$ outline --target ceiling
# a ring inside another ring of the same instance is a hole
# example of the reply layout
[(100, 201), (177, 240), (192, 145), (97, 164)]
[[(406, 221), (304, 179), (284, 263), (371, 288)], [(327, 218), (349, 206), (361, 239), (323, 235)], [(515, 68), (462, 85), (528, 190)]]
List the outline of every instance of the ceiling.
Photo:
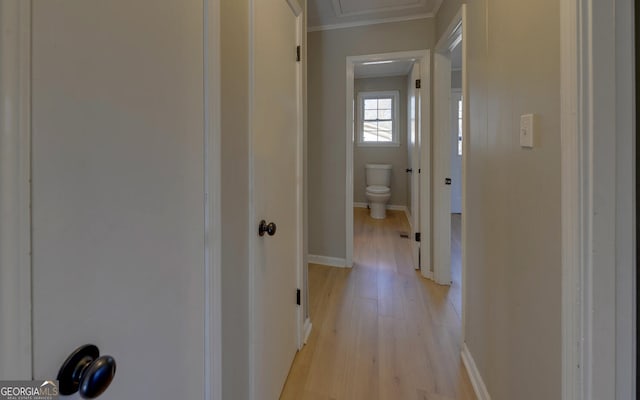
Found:
[(435, 16), (443, 0), (308, 0), (308, 30), (313, 31), (351, 27), (381, 23), (426, 18)]
[(398, 60), (389, 63), (381, 64), (356, 64), (354, 67), (354, 76), (356, 79), (361, 78), (385, 77), (392, 76), (398, 76), (407, 75), (410, 71), (411, 67), (415, 62), (412, 60)]

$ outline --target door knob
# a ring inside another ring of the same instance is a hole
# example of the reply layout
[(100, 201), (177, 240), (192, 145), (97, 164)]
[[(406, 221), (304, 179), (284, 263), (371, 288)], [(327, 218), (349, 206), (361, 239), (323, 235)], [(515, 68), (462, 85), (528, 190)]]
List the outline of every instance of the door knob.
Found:
[(116, 369), (116, 364), (113, 357), (106, 355), (100, 356), (98, 347), (94, 345), (89, 344), (77, 348), (64, 362), (59, 371), (57, 378), (59, 382), (59, 392), (63, 395), (70, 395), (78, 391), (80, 396), (85, 399), (92, 399), (101, 395), (107, 388), (113, 379)]
[(259, 236), (264, 236), (265, 232), (270, 236), (271, 236), (275, 235), (277, 227), (275, 223), (271, 222), (267, 224), (265, 220), (261, 220), (258, 231)]
[(408, 173), (410, 173), (414, 170), (411, 168), (407, 168), (406, 171)]

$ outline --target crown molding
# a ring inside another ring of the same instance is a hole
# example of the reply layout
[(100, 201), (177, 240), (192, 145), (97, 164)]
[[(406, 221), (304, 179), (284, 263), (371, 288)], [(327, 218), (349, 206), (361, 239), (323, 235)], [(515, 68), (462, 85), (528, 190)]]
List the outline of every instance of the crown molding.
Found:
[(388, 23), (404, 22), (407, 21), (434, 18), (438, 10), (434, 12), (398, 17), (392, 17), (376, 19), (349, 22), (314, 26), (309, 26), (306, 32), (311, 32), (340, 29), (345, 29), (373, 25)]

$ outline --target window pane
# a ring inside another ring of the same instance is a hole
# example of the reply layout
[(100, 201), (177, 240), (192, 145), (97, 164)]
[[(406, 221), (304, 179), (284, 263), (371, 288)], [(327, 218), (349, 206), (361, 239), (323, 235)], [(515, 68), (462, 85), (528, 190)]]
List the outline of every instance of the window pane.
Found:
[(376, 142), (378, 138), (377, 137), (377, 122), (365, 122), (363, 125), (363, 141), (368, 142)]
[(377, 104), (378, 100), (376, 99), (365, 99), (364, 102), (364, 108), (367, 109), (372, 109), (374, 110), (378, 108)]
[(367, 120), (376, 120), (377, 118), (377, 110), (373, 109), (375, 110), (365, 110), (364, 113), (364, 119)]
[(390, 98), (381, 98), (379, 99), (378, 100), (378, 108), (381, 109), (389, 109), (389, 111), (392, 107), (392, 99)]
[(382, 121), (378, 122), (378, 141), (383, 142), (391, 142), (392, 140), (392, 122), (390, 121)]
[(378, 110), (378, 119), (383, 120), (391, 120), (391, 110)]

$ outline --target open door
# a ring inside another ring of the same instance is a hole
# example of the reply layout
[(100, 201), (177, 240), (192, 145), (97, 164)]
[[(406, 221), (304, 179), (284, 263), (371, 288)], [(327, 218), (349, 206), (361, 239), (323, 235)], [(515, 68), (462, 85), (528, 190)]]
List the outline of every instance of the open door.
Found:
[(32, 1), (32, 270), (33, 374), (35, 379), (55, 379), (64, 359), (81, 345), (93, 344), (116, 360), (117, 373), (101, 399), (202, 399), (207, 397), (207, 340), (206, 331), (205, 160), (205, 23), (203, 0), (138, 0), (134, 4), (127, 0), (98, 1), (92, 0)]
[(434, 69), (435, 73), (434, 82), (434, 206), (434, 279), (438, 284), (451, 284), (451, 129), (450, 125), (451, 117), (451, 65), (450, 54), (448, 50), (444, 52), (434, 52)]
[(255, 223), (251, 238), (250, 337), (250, 399), (275, 399), (279, 397), (297, 349), (297, 243), (302, 234), (297, 219), (297, 195), (298, 103), (296, 46), (297, 47), (297, 19), (301, 12), (296, 0), (263, 0), (254, 2), (253, 9), (252, 55), (253, 64), (251, 124), (252, 170), (252, 219)]
[(419, 127), (420, 105), (419, 90), (416, 86), (416, 81), (420, 79), (420, 67), (418, 63), (414, 63), (409, 75), (408, 88), (408, 127), (407, 131), (408, 137), (408, 181), (410, 205), (410, 220), (412, 248), (412, 257), (415, 269), (420, 269), (420, 242), (416, 240), (416, 235), (419, 231), (420, 217), (419, 213), (420, 211), (420, 142)]

